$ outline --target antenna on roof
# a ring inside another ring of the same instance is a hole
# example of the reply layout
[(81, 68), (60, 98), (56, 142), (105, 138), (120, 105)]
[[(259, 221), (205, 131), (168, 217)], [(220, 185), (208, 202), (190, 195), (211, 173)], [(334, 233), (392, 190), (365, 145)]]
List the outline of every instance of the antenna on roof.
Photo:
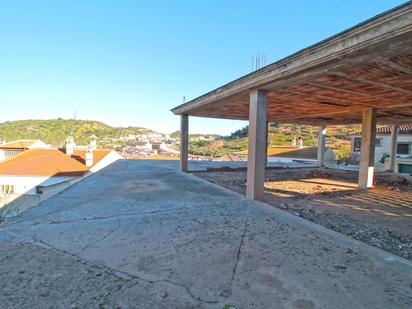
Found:
[(260, 52), (255, 56), (253, 53), (252, 58), (252, 71), (255, 71), (265, 66), (266, 66), (267, 56), (265, 53), (260, 53)]
[(77, 112), (78, 111), (74, 110), (74, 119), (76, 122), (77, 118)]
[(186, 102), (186, 97), (184, 95), (182, 100), (183, 104)]

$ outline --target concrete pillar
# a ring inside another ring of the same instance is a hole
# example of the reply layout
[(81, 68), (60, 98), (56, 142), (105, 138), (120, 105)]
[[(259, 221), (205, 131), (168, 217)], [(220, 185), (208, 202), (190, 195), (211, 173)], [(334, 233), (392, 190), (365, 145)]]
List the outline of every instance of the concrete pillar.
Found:
[(326, 126), (322, 125), (323, 126), (319, 126), (318, 135), (318, 143), (317, 156), (318, 166), (320, 167), (324, 167), (325, 158), (325, 154), (326, 134)]
[(251, 90), (250, 95), (249, 124), (248, 151), (247, 184), (247, 192), (246, 194), (247, 198), (254, 200), (263, 200), (264, 194), (264, 184), (267, 149), (266, 147), (267, 143), (267, 93), (263, 90)]
[(189, 138), (188, 119), (188, 115), (183, 114), (185, 115), (181, 115), (180, 134), (180, 169), (183, 173), (188, 171), (188, 146)]
[(267, 167), (268, 163), (267, 157), (268, 141), (269, 127), (269, 123), (267, 120), (266, 125), (266, 139), (265, 137), (266, 144), (265, 149), (266, 147), (265, 156), (265, 168)]
[(376, 120), (377, 110), (374, 108), (363, 109), (362, 122), (361, 149), (359, 169), (358, 187), (363, 189), (367, 188), (371, 188), (373, 185), (374, 163), (375, 146), (376, 130)]
[(390, 171), (395, 172), (396, 170), (396, 160), (397, 148), (397, 144), (398, 130), (399, 126), (398, 124), (394, 124), (391, 128), (391, 132), (390, 159), (390, 165), (389, 167)]

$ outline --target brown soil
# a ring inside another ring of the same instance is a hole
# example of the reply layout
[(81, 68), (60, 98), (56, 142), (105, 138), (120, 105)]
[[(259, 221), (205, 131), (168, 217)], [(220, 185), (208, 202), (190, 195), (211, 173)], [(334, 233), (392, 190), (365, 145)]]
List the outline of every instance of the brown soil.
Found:
[[(405, 178), (385, 173), (377, 174), (376, 179), (376, 187), (371, 190), (358, 190), (356, 182), (357, 178), (357, 172), (329, 169), (283, 169), (279, 170), (266, 170), (265, 195), (266, 202), (274, 206), (316, 223), (407, 259), (412, 260), (412, 184)], [(195, 175), (240, 193), (244, 194), (246, 187), (246, 171), (236, 171), (234, 172), (197, 172)]]

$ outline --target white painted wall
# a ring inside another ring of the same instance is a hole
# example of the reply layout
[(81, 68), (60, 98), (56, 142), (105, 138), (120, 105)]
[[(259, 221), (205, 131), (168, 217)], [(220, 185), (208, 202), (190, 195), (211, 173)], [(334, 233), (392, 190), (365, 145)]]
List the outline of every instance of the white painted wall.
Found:
[(77, 179), (81, 179), (90, 175), (100, 170), (118, 160), (123, 158), (117, 152), (112, 151), (108, 154), (94, 166), (90, 170), (90, 171), (81, 177), (65, 176), (28, 176), (0, 175), (0, 185), (14, 185), (14, 194), (23, 194), (36, 195), (36, 186), (48, 186), (53, 185), (67, 181)]
[(14, 185), (14, 194), (23, 194), (36, 195), (36, 187), (40, 185), (44, 186), (48, 186), (75, 179), (80, 177), (56, 176), (52, 177), (48, 176), (22, 176), (4, 175), (0, 175), (0, 185)]
[[(381, 144), (380, 146), (376, 145), (375, 150), (375, 163), (378, 163), (381, 159), (384, 154), (390, 154), (391, 135), (381, 135), (377, 134), (376, 137), (377, 139), (381, 139)], [(412, 135), (398, 135), (397, 142), (400, 143), (407, 142), (412, 143)], [(357, 137), (361, 137), (359, 136), (352, 136), (351, 139), (351, 150), (353, 153), (354, 145), (354, 138)]]
[(123, 157), (115, 151), (110, 151), (108, 154), (95, 165), (90, 169), (90, 172), (94, 173), (108, 166), (114, 162), (120, 159), (123, 159)]

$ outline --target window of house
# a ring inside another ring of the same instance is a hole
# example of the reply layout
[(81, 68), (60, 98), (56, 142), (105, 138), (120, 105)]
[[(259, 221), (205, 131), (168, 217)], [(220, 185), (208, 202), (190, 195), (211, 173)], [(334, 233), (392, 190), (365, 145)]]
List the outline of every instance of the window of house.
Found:
[(13, 194), (14, 192), (14, 185), (0, 185), (0, 193), (7, 194)]
[[(361, 150), (361, 137), (355, 137), (354, 140), (354, 152), (360, 152)], [(382, 138), (377, 138), (375, 141), (375, 147), (382, 147)]]
[(357, 152), (361, 151), (361, 138), (359, 137), (355, 137), (354, 140), (354, 151)]
[(375, 142), (375, 147), (382, 147), (382, 139), (380, 138), (378, 139), (376, 139)]
[(397, 148), (397, 154), (404, 154), (406, 155), (411, 154), (411, 144), (405, 143), (398, 143)]

